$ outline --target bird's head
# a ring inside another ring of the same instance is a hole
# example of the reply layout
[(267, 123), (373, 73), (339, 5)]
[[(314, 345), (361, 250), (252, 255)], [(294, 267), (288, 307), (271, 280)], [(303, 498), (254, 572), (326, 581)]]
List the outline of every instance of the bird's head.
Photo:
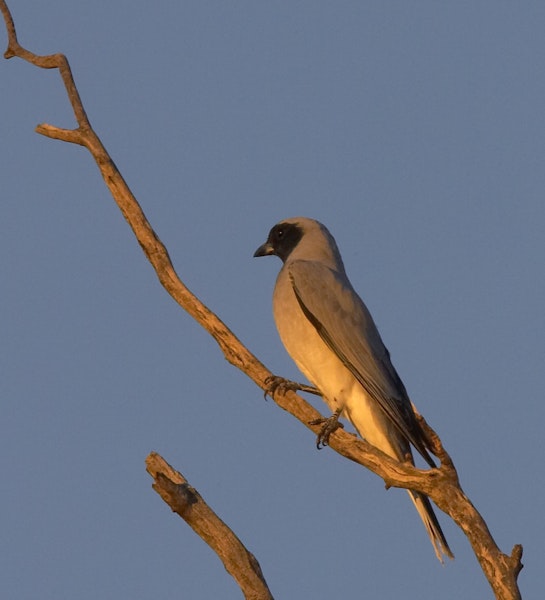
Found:
[(315, 220), (304, 217), (294, 217), (282, 221), (276, 224), (270, 231), (266, 242), (255, 251), (254, 257), (276, 255), (285, 263), (289, 260), (308, 260), (321, 262), (336, 270), (345, 270), (335, 240), (325, 226)]

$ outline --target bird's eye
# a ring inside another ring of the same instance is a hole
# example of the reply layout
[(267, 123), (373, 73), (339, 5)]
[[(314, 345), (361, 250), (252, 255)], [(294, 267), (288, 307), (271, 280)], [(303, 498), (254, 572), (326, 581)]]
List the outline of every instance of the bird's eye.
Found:
[(284, 235), (284, 231), (283, 229), (279, 229), (278, 231), (277, 229), (277, 238), (282, 238)]

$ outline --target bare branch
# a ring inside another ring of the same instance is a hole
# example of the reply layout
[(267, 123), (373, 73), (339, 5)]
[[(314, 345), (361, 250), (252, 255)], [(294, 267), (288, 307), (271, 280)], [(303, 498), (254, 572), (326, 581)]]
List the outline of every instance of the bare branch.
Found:
[(65, 56), (59, 53), (56, 54), (43, 56), (37, 55), (24, 48), (19, 44), (15, 27), (10, 11), (5, 0), (0, 0), (0, 7), (6, 26), (8, 37), (8, 46), (4, 54), (5, 59), (9, 59), (13, 57), (18, 57), (38, 67), (46, 69), (58, 68), (62, 78), (77, 121), (80, 127), (91, 128), (71, 72), (69, 64)]
[(152, 487), (171, 508), (177, 514), (209, 545), (222, 561), (226, 569), (237, 582), (247, 600), (269, 600), (273, 599), (265, 580), (259, 564), (254, 555), (249, 552), (235, 534), (215, 513), (206, 503), (196, 489), (191, 486), (182, 474), (172, 468), (159, 454), (151, 452), (146, 459), (147, 471), (156, 480)]
[[(48, 137), (86, 146), (93, 156), (107, 186), (166, 290), (216, 341), (228, 361), (246, 374), (265, 392), (269, 389), (268, 379), (273, 375), (236, 337), (222, 321), (188, 290), (178, 276), (165, 247), (147, 220), (140, 206), (95, 132), (91, 128), (65, 56), (61, 54), (38, 56), (21, 47), (18, 43), (14, 25), (5, 0), (0, 0), (0, 8), (4, 17), (9, 40), (5, 58), (19, 57), (41, 68), (59, 68), (78, 126), (74, 131), (43, 124), (37, 127), (37, 132)], [(398, 463), (367, 443), (341, 430), (337, 430), (330, 438), (330, 447), (343, 456), (371, 470), (383, 479), (388, 486), (407, 488), (426, 494), (461, 527), (470, 542), (483, 571), (499, 600), (520, 600), (517, 578), (521, 569), (522, 546), (515, 546), (510, 556), (503, 554), (496, 545), (483, 519), (461, 489), (454, 465), (436, 433), (420, 418), (434, 452), (442, 464), (439, 468), (425, 471), (419, 470), (409, 464)], [(320, 427), (308, 425), (310, 421), (318, 419), (320, 414), (301, 397), (290, 390), (274, 394), (274, 401), (316, 434)], [(166, 489), (165, 479), (155, 485)], [(170, 496), (176, 491), (171, 488)]]

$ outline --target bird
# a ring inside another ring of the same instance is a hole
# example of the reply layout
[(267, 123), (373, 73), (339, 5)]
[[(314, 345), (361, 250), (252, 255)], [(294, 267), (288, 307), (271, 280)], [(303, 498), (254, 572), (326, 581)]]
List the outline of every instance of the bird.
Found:
[[(354, 289), (348, 278), (335, 239), (323, 224), (306, 216), (284, 219), (272, 227), (265, 242), (254, 252), (254, 257), (274, 255), (280, 258), (283, 264), (276, 280), (273, 295), (273, 315), (281, 341), (303, 375), (316, 387), (333, 414), (329, 419), (319, 420), (325, 424), (318, 438), (318, 446), (327, 445), (330, 434), (339, 426), (338, 417), (346, 418), (363, 439), (397, 461), (414, 463), (411, 446), (415, 448), (431, 468), (437, 467), (428, 450), (429, 443), (419, 423), (405, 387), (392, 362), (369, 310)], [(414, 490), (407, 490), (423, 522), (437, 557), (442, 564), (444, 557), (454, 558), (428, 497)]]

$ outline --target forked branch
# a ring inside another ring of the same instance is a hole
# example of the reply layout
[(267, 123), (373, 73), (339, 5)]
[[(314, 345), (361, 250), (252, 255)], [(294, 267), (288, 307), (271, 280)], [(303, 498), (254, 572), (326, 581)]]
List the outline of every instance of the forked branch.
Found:
[[(236, 337), (220, 319), (189, 291), (177, 275), (166, 249), (150, 225), (137, 201), (89, 122), (76, 86), (66, 57), (61, 54), (39, 56), (23, 48), (18, 42), (15, 27), (5, 0), (0, 0), (0, 8), (5, 20), (8, 37), (8, 47), (5, 53), (6, 58), (19, 57), (40, 68), (58, 68), (60, 72), (77, 124), (76, 129), (65, 129), (46, 124), (39, 125), (35, 130), (44, 136), (84, 146), (90, 151), (107, 186), (166, 290), (216, 341), (228, 361), (246, 374), (263, 390), (268, 390), (267, 380), (272, 374)], [(429, 428), (429, 434), (434, 443), (434, 452), (441, 462), (440, 468), (422, 471), (409, 465), (396, 462), (365, 442), (341, 430), (331, 435), (330, 446), (341, 455), (364, 466), (383, 478), (387, 485), (416, 490), (427, 495), (460, 526), (469, 540), (484, 573), (499, 600), (520, 600), (517, 578), (521, 569), (522, 546), (515, 546), (510, 556), (503, 554), (494, 542), (484, 520), (461, 489), (456, 471), (437, 434)], [(302, 398), (291, 391), (274, 395), (275, 402), (316, 434), (319, 427), (309, 425), (310, 421), (317, 420), (320, 416), (316, 410)]]

